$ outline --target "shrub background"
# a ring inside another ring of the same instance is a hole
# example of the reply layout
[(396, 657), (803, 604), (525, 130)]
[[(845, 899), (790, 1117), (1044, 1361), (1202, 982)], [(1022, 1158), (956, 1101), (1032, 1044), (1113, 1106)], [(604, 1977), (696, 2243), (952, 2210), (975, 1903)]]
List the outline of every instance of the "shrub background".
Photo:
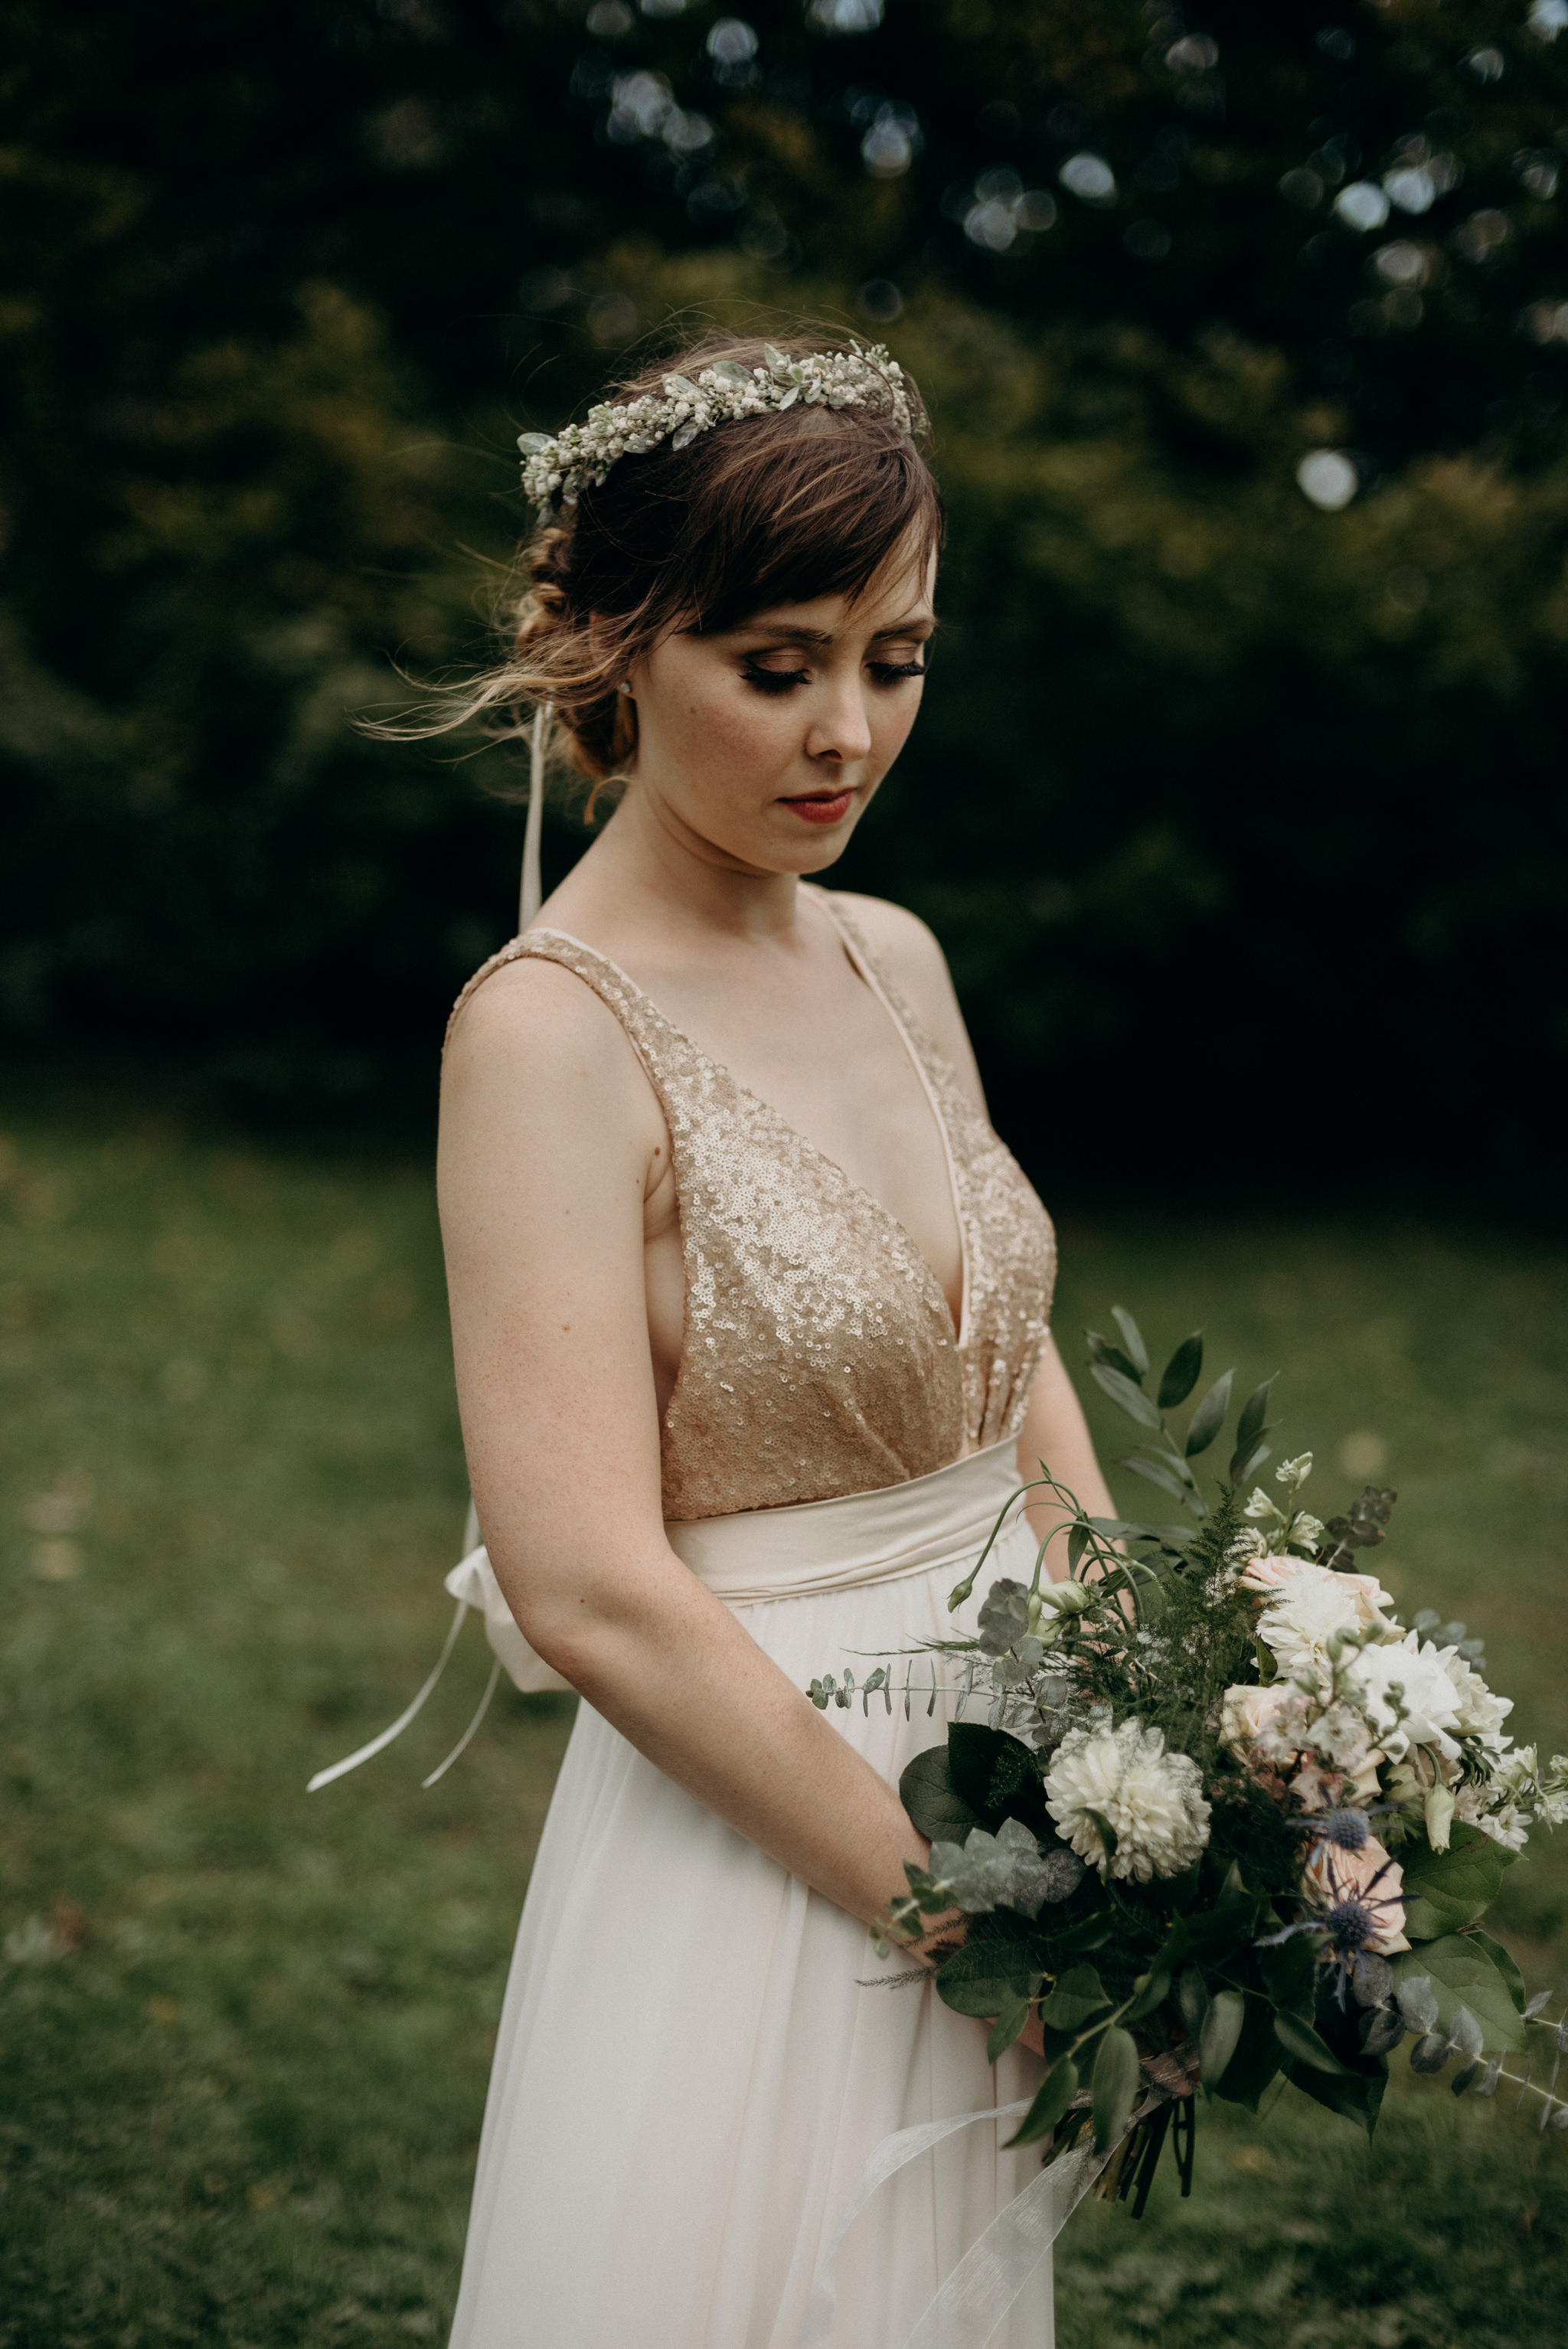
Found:
[[(444, 1009), (465, 973), (511, 930), (520, 820), (480, 788), (492, 768), (364, 743), (352, 718), (396, 700), (393, 657), (425, 671), (481, 649), (484, 571), (519, 530), (515, 430), (559, 421), (673, 311), (821, 313), (891, 339), (929, 388), (954, 524), (941, 642), (922, 729), (841, 875), (908, 898), (948, 943), (1004, 1125), (1059, 1185), (1073, 1167), (1062, 1105), (1088, 1130), (1136, 1084), (1171, 1185), (1235, 1169), (1235, 1119), (1203, 1108), (1235, 1078), (1288, 1065), (1316, 1103), (1271, 1163), (1275, 1182), (1380, 1176), (1521, 1197), (1568, 1041), (1561, 957), (1568, 465), (1564, 454), (1568, 42), (1522, 0), (1357, 0), (1326, 27), (1315, 7), (1214, 0), (1187, 20), (1162, 0), (767, 0), (743, 18), (620, 1), (350, 0), (57, 10), (14, 0), (6, 24), (0, 759), (8, 800), (0, 1010), (14, 1053), (175, 1057), (206, 1088), (290, 1105), (352, 1098), (427, 1119)], [(1427, 210), (1360, 234), (1334, 214), (1334, 187), (1440, 150), (1459, 177)], [(1295, 485), (1302, 453), (1350, 449), (1364, 487), (1345, 512), (1319, 513)], [(1084, 152), (1110, 168), (1114, 199), (1082, 202), (1059, 174)], [(1376, 254), (1400, 239), (1418, 250), (1423, 291), (1391, 285)], [(551, 827), (557, 871), (583, 840), (566, 815)]]

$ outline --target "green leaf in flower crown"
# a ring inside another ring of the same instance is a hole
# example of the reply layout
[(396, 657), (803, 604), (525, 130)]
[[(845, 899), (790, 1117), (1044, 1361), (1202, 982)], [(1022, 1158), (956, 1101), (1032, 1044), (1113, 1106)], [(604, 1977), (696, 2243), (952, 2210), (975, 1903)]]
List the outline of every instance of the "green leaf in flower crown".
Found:
[(1466, 2009), (1480, 2027), (1486, 2051), (1521, 2051), (1527, 2044), (1527, 2029), (1514, 2002), (1509, 1982), (1477, 1935), (1453, 1934), (1422, 1943), (1417, 1950), (1398, 1956), (1390, 1961), (1397, 1984), (1414, 1973), (1429, 1978), (1437, 2010), (1435, 2029), (1449, 2032), (1460, 2009)]
[(1399, 1849), (1406, 1899), (1405, 1930), (1410, 1940), (1429, 1941), (1453, 1932), (1483, 1915), (1500, 1891), (1503, 1874), (1518, 1857), (1472, 1826), (1456, 1821), (1451, 1827), (1449, 1847), (1442, 1854), (1434, 1853), (1423, 1837), (1412, 1837)]
[(1109, 1365), (1098, 1362), (1092, 1366), (1091, 1376), (1108, 1396), (1129, 1416), (1142, 1425), (1158, 1430), (1161, 1424), (1161, 1415), (1157, 1406), (1130, 1378)]
[(1234, 1372), (1233, 1368), (1216, 1381), (1193, 1413), (1189, 1427), (1184, 1447), (1185, 1455), (1191, 1459), (1207, 1449), (1221, 1431), (1229, 1405), (1231, 1389)]
[(1147, 1373), (1150, 1363), (1148, 1351), (1138, 1324), (1130, 1314), (1119, 1306), (1112, 1306), (1112, 1313), (1128, 1352), (1135, 1363), (1140, 1375)]
[(1189, 1499), (1189, 1490), (1173, 1471), (1160, 1461), (1134, 1454), (1119, 1457), (1112, 1464), (1139, 1475), (1180, 1501)]
[(1078, 2071), (1071, 2058), (1064, 2055), (1056, 2062), (1042, 2082), (1030, 2108), (1014, 2138), (1007, 2141), (1009, 2147), (1035, 2142), (1052, 2131), (1067, 2112), (1078, 2087)]
[(1095, 2152), (1104, 2152), (1116, 2144), (1125, 2131), (1138, 2090), (1140, 2075), (1137, 2046), (1130, 2032), (1113, 2026), (1101, 2038), (1090, 2081), (1093, 2106)]
[(1140, 1372), (1132, 1359), (1098, 1331), (1086, 1329), (1085, 1335), (1091, 1363), (1101, 1364), (1119, 1371), (1135, 1383), (1139, 1381)]
[(1244, 1459), (1239, 1452), (1233, 1456), (1228, 1478), (1232, 1485), (1238, 1485), (1248, 1482), (1271, 1456), (1272, 1448), (1267, 1444), (1258, 1444)]
[(901, 1775), (899, 1792), (907, 1814), (917, 1829), (933, 1843), (945, 1840), (962, 1843), (971, 1829), (980, 1824), (979, 1814), (965, 1801), (953, 1783), (946, 1746), (931, 1747), (915, 1755)]
[(1158, 1401), (1162, 1411), (1176, 1408), (1191, 1393), (1201, 1372), (1203, 1355), (1203, 1335), (1201, 1330), (1191, 1333), (1175, 1350), (1163, 1372), (1158, 1392)]
[(1292, 2062), (1303, 2064), (1315, 2070), (1331, 2074), (1346, 2074), (1348, 2069), (1325, 2043), (1311, 2024), (1294, 2013), (1275, 2013), (1273, 2026), (1275, 2037)]

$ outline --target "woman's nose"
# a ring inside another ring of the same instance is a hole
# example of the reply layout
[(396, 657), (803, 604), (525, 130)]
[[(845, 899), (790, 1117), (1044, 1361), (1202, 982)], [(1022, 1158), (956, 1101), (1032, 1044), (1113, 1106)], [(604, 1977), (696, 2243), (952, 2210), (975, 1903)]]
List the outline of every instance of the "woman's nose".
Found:
[(858, 677), (833, 687), (826, 707), (816, 712), (807, 735), (806, 749), (810, 756), (853, 762), (868, 757), (872, 739), (862, 686)]

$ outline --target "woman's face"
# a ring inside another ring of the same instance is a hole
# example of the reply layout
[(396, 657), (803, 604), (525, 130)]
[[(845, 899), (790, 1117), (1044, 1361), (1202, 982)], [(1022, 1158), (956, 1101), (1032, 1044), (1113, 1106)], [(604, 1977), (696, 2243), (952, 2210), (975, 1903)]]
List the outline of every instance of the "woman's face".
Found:
[(814, 873), (835, 862), (909, 733), (921, 701), (925, 647), (934, 629), (934, 559), (922, 570), (907, 548), (898, 548), (856, 603), (836, 595), (761, 612), (724, 635), (673, 634), (634, 667), (628, 678), (637, 705), (638, 745), (631, 782), (646, 811), (709, 861), (755, 874)]

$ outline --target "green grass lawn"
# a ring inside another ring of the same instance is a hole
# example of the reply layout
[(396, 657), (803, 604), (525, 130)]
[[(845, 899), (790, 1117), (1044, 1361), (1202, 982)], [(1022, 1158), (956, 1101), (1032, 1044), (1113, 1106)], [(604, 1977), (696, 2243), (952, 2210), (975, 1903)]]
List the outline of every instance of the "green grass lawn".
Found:
[[(367, 1771), (307, 1799), (306, 1777), (388, 1721), (425, 1674), (449, 1618), (438, 1577), (454, 1559), (465, 1494), (428, 1171), (220, 1144), (119, 1112), (12, 1116), (0, 1164), (0, 1363), (6, 1436), (0, 1533), (6, 1634), (0, 1682), (0, 2342), (18, 2349), (388, 2344), (443, 2337), (453, 2297), (491, 2038), (519, 1902), (569, 1719), (569, 1700), (504, 1698), (459, 1766), (429, 1794), (418, 1785), (467, 1719), (489, 1661), (473, 1624), (426, 1717)], [(1568, 1266), (1532, 1246), (1384, 1225), (1211, 1226), (1119, 1218), (1066, 1226), (1059, 1330), (1075, 1366), (1081, 1322), (1125, 1301), (1162, 1345), (1206, 1319), (1216, 1369), (1234, 1359), (1246, 1381), (1280, 1367), (1284, 1441), (1320, 1458), (1309, 1498), (1326, 1515), (1374, 1474), (1401, 1489), (1384, 1577), (1408, 1609), (1427, 1602), (1485, 1632), (1493, 1682), (1516, 1696), (1520, 1733), (1568, 1746), (1563, 1575), (1568, 1513)], [(1185, 2349), (1268, 2333), (1276, 2349), (1519, 2349), (1563, 2335), (1568, 2140), (1402, 2079), (1373, 2147), (1292, 2095), (1263, 2121), (1204, 2112), (1199, 2198), (1181, 2207), (1161, 2188), (1142, 2224), (1096, 2205), (1076, 2216), (1059, 2254), (1062, 2349), (1153, 2341)], [(1511, 1872), (1502, 1927), (1535, 1985), (1568, 1980), (1568, 1834)], [(1096, 1426), (1113, 1452), (1127, 1430), (1095, 1397)]]

